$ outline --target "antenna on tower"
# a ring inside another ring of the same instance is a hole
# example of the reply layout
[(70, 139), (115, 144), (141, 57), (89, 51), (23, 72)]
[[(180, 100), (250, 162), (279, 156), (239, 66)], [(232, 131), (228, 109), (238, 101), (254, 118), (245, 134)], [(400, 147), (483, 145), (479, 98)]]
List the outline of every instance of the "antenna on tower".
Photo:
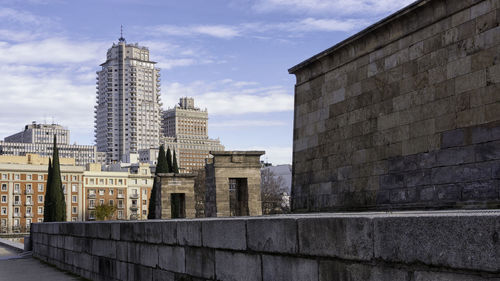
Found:
[(120, 30), (120, 36), (119, 40), (120, 42), (124, 42), (125, 40), (123, 36), (123, 25), (121, 25)]

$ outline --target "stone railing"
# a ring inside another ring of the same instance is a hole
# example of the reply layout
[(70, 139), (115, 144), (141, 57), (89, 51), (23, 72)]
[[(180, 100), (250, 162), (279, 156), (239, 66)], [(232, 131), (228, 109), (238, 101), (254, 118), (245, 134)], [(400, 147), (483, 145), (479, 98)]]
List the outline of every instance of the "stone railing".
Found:
[(451, 212), (430, 212), (319, 214), (248, 218), (173, 220), (127, 222), (37, 223), (33, 225), (31, 234), (34, 256), (60, 268), (93, 280), (284, 280), (288, 281), (329, 280), (487, 280), (494, 277), (500, 277), (500, 211), (467, 211)]

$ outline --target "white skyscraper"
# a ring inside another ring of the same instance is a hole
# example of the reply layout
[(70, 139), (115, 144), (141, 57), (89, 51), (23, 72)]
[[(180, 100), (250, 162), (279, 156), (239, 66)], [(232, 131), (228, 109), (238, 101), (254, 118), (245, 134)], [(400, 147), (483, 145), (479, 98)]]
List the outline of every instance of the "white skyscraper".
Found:
[(119, 42), (108, 49), (106, 61), (101, 65), (102, 69), (97, 72), (97, 104), (95, 108), (95, 133), (97, 150), (106, 152), (108, 162), (128, 161), (131, 153), (137, 153), (139, 149), (157, 148), (159, 144), (161, 121), (160, 80), (159, 68), (155, 68), (156, 62), (150, 61), (148, 48), (133, 44), (127, 44), (124, 38), (120, 37)]

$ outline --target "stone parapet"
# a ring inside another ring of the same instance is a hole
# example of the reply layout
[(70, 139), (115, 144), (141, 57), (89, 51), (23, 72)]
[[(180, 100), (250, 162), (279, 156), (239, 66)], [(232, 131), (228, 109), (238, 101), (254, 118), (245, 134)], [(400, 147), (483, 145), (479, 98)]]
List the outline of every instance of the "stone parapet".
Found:
[(305, 280), (323, 281), (330, 280), (495, 280), (500, 277), (500, 241), (498, 236), (500, 232), (500, 210), (485, 211), (464, 211), (340, 213), (276, 216), (269, 217), (148, 221), (140, 222), (125, 222), (39, 223), (33, 224), (31, 236), (33, 247), (33, 256), (63, 269), (93, 280), (270, 280), (274, 281)]

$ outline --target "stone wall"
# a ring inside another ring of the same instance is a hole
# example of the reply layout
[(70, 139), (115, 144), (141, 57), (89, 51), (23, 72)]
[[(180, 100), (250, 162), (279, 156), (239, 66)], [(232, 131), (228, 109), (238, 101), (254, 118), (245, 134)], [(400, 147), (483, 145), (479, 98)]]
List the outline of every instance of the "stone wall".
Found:
[(195, 205), (195, 193), (194, 189), (195, 179), (196, 175), (192, 174), (184, 174), (167, 173), (163, 174), (158, 174), (161, 182), (161, 219), (167, 219), (172, 218), (171, 197), (172, 193), (177, 193), (184, 194), (185, 198), (184, 206), (185, 218), (194, 218), (196, 214)]
[(295, 101), (292, 204), (295, 211), (316, 211), (377, 209), (458, 208), (494, 208), (500, 205), (500, 0), (422, 0), (377, 23), (354, 36), (290, 69), (296, 76)]
[(211, 163), (207, 163), (205, 167), (206, 173), (206, 191), (205, 214), (208, 217), (226, 217), (231, 216), (230, 199), (230, 186), (229, 179), (234, 178), (246, 179), (247, 185), (247, 192), (246, 196), (248, 205), (248, 211), (247, 215), (254, 216), (262, 215), (262, 208), (260, 188), (261, 178), (260, 170), (261, 166), (260, 160), (260, 156), (264, 154), (264, 151), (214, 151), (210, 154), (214, 156), (211, 160)]
[(241, 218), (120, 222), (37, 223), (32, 226), (33, 256), (63, 269), (93, 280), (267, 280), (271, 281), (390, 280), (394, 281), (421, 280), (472, 280), (476, 281), (499, 280), (500, 276), (500, 211), (484, 213), (470, 211), (457, 213), (444, 212), (323, 214), (250, 218)]

